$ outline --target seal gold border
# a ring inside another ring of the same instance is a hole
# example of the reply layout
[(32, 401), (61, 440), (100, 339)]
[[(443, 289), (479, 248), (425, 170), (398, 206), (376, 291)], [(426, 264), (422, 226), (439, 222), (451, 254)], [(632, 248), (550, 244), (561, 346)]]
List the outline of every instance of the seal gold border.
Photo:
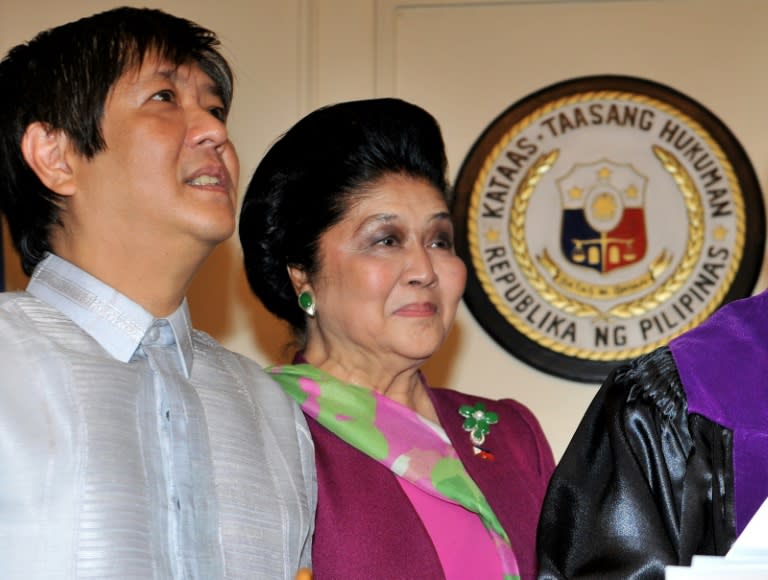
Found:
[[(500, 298), (482, 267), (476, 223), (479, 201), (488, 173), (506, 145), (527, 127), (559, 107), (596, 98), (616, 98), (649, 105), (684, 121), (715, 153), (735, 194), (736, 238), (731, 263), (716, 294), (705, 307), (677, 331), (676, 335), (698, 324), (724, 303), (747, 296), (752, 292), (761, 268), (765, 239), (765, 214), (760, 186), (746, 152), (730, 130), (710, 111), (693, 99), (665, 85), (642, 78), (614, 75), (598, 75), (567, 80), (545, 87), (510, 106), (489, 125), (470, 149), (458, 174), (452, 207), (457, 233), (457, 251), (468, 264), (468, 279), (464, 299), (470, 311), (487, 333), (511, 354), (538, 369), (553, 375), (584, 382), (601, 381), (614, 366), (666, 343), (673, 335), (620, 352), (595, 352), (578, 346), (568, 347), (547, 338), (526, 325)], [(540, 268), (556, 277), (558, 268), (547, 255), (532, 256), (524, 235), (527, 206), (537, 182), (551, 168), (560, 152), (555, 149), (541, 152), (514, 189), (508, 227), (510, 250), (528, 285), (549, 303), (575, 316), (600, 316), (589, 303), (561, 293), (541, 275)], [(684, 255), (664, 282), (647, 295), (613, 305), (609, 314), (614, 318), (630, 317), (668, 300), (690, 273), (702, 250), (703, 203), (693, 180), (675, 154), (662, 147), (654, 147), (654, 154), (676, 184), (685, 205), (687, 242)], [(662, 254), (648, 269), (647, 278), (652, 280), (658, 269), (669, 265), (669, 257)]]

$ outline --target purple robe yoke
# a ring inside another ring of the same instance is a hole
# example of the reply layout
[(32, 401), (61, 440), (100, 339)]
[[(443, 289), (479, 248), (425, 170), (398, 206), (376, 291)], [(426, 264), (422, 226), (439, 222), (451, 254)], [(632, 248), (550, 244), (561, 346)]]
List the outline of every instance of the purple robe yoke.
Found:
[(669, 347), (675, 360), (687, 399), (689, 413), (701, 415), (733, 432), (734, 491), (737, 533), (741, 532), (768, 494), (768, 290), (755, 296), (733, 302), (721, 308), (704, 323), (670, 342)]

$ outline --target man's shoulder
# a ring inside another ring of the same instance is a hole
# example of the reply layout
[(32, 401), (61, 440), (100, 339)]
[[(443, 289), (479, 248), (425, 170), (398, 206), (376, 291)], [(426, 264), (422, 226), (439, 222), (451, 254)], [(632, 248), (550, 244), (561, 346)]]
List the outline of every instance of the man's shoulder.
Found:
[(205, 331), (193, 328), (191, 332), (192, 343), (196, 353), (209, 353), (214, 355), (231, 359), (247, 367), (254, 367), (263, 373), (263, 369), (256, 361), (241, 353), (235, 351), (224, 345)]
[(61, 316), (59, 312), (28, 293), (23, 291), (16, 291), (12, 292), (0, 292), (0, 333), (5, 338), (10, 334), (28, 332), (37, 333), (37, 323), (43, 320), (49, 321)]
[(271, 387), (277, 385), (268, 376), (261, 365), (255, 360), (224, 345), (204, 331), (193, 329), (191, 334), (195, 360), (203, 359), (207, 364), (225, 369), (231, 373), (244, 378), (249, 383), (254, 383)]
[(23, 291), (6, 291), (4, 292), (0, 292), (0, 315), (4, 315), (4, 313), (13, 311), (17, 309), (19, 305), (31, 300), (35, 300), (31, 295)]
[(48, 372), (55, 367), (57, 373), (67, 372), (64, 368), (66, 355), (73, 347), (70, 337), (74, 324), (57, 310), (25, 292), (1, 292), (0, 300), (0, 366), (8, 370), (11, 365), (14, 373), (6, 373), (2, 381), (6, 381), (11, 374), (17, 378), (25, 372), (28, 380), (36, 372)]
[(285, 408), (293, 413), (295, 405), (293, 401), (265, 371), (257, 361), (241, 353), (235, 351), (225, 346), (204, 331), (193, 329), (191, 334), (194, 351), (195, 366), (199, 364), (205, 367), (227, 374), (232, 383), (238, 385), (246, 392), (250, 394), (252, 401), (265, 405), (277, 405)]

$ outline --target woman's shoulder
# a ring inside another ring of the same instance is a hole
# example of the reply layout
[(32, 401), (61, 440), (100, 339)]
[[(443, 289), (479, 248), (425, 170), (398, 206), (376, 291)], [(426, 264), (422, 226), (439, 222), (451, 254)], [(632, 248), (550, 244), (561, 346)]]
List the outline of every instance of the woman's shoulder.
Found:
[(531, 414), (531, 411), (523, 404), (516, 400), (507, 398), (499, 399), (494, 399), (449, 388), (437, 388), (431, 387), (430, 389), (433, 394), (433, 399), (444, 401), (450, 404), (465, 404), (474, 406), (479, 403), (484, 405), (487, 409), (492, 410), (499, 408), (512, 412), (527, 414)]
[(532, 411), (524, 404), (516, 400), (507, 398), (501, 399), (493, 399), (448, 388), (430, 388), (433, 400), (443, 413), (458, 413), (460, 408), (465, 405), (474, 407), (480, 404), (488, 411), (496, 413), (499, 418), (499, 428), (513, 430), (518, 433), (527, 432), (536, 439), (544, 438), (543, 432), (539, 422)]
[[(523, 404), (513, 399), (494, 399), (445, 388), (431, 389), (433, 401), (444, 426), (448, 423), (453, 426), (461, 426), (459, 422), (445, 420), (452, 416), (459, 418), (459, 409), (465, 405), (472, 407), (482, 404), (485, 410), (497, 414), (497, 422), (491, 426), (492, 437), (507, 458), (516, 460), (518, 466), (527, 466), (524, 470), (535, 484), (540, 486), (541, 494), (554, 468), (554, 460), (550, 445), (539, 422), (531, 410)], [(454, 437), (459, 432), (457, 427)]]

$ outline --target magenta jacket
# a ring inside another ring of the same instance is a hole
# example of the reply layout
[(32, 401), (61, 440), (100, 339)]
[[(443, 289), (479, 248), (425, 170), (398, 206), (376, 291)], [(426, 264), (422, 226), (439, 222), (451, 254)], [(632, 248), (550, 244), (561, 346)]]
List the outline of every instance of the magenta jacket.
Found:
[[(314, 440), (318, 475), (318, 506), (313, 549), (313, 580), (396, 579), (414, 579), (427, 580), (444, 578), (440, 562), (426, 530), (394, 475), (386, 468), (339, 439), (311, 418), (307, 418)], [(446, 389), (430, 389), (430, 395), (441, 423), (469, 474), (484, 494), (509, 536), (523, 579), (536, 578), (535, 539), (540, 509), (549, 478), (554, 468), (552, 452), (535, 417), (526, 407), (510, 399), (495, 401)], [(499, 413), (499, 424), (493, 425), (484, 445), (495, 455), (495, 462), (475, 456), (468, 434), (462, 427), (463, 419), (458, 412), (460, 405), (484, 402), (488, 410)]]

